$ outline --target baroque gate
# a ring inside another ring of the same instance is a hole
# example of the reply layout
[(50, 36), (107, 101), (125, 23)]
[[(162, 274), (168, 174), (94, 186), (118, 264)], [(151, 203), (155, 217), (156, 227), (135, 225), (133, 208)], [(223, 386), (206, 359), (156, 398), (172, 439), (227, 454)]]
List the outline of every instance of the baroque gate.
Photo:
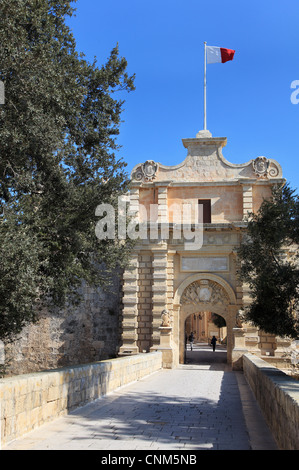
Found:
[(246, 218), (249, 212), (257, 211), (263, 199), (271, 196), (271, 186), (283, 180), (280, 165), (274, 160), (262, 156), (243, 164), (232, 164), (223, 157), (222, 149), (226, 144), (226, 138), (213, 138), (209, 131), (200, 131), (195, 138), (183, 139), (183, 144), (187, 151), (187, 156), (183, 162), (175, 166), (167, 166), (150, 160), (133, 168), (128, 211), (133, 218), (128, 227), (128, 235), (138, 239), (131, 261), (131, 267), (124, 273), (123, 288), (122, 345), (118, 355), (130, 355), (158, 350), (162, 350), (164, 367), (176, 367), (184, 359), (184, 325), (187, 317), (195, 312), (208, 311), (221, 315), (225, 319), (227, 328), (227, 360), (237, 369), (241, 355), (248, 350), (261, 354), (260, 334), (256, 329), (242, 323), (238, 313), (250, 300), (245, 288), (237, 277), (238, 265), (237, 248), (246, 229)]

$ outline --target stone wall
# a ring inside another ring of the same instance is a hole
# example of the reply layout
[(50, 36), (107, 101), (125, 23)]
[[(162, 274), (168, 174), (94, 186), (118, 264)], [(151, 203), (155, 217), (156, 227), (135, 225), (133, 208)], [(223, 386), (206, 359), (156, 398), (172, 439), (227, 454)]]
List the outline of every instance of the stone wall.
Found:
[(138, 277), (139, 281), (138, 302), (138, 326), (137, 330), (138, 338), (137, 344), (140, 352), (149, 352), (152, 345), (152, 282), (153, 284), (152, 275), (152, 257), (150, 252), (141, 255), (139, 258)]
[(58, 417), (66, 414), (70, 411), (97, 399), (102, 396), (113, 391), (118, 388), (133, 382), (161, 369), (162, 365), (162, 356), (160, 352), (143, 354), (104, 361), (91, 364), (19, 376), (0, 380), (0, 425), (1, 429), (0, 438), (3, 445)]
[(31, 324), (24, 328), (18, 339), (5, 347), (6, 365), (6, 370), (9, 375), (29, 373), (47, 369), (92, 362), (116, 357), (120, 346), (121, 336), (121, 283), (120, 276), (116, 276), (107, 291), (99, 288), (82, 287), (83, 300), (78, 307), (70, 306), (54, 313), (42, 312), (37, 323)]
[(299, 382), (285, 374), (285, 373), (252, 354), (245, 354), (243, 357), (243, 369), (246, 379), (250, 386), (258, 402), (276, 441), (282, 450), (299, 450)]
[[(241, 185), (223, 186), (211, 186), (195, 187), (189, 186), (168, 188), (168, 195), (169, 222), (175, 222), (179, 220), (183, 220), (183, 210), (182, 208), (184, 204), (192, 204), (194, 208), (198, 203), (198, 199), (210, 199), (212, 208), (212, 219), (213, 223), (224, 223), (238, 220), (242, 220), (243, 214), (243, 194)], [(195, 219), (191, 222), (196, 223), (199, 221)]]

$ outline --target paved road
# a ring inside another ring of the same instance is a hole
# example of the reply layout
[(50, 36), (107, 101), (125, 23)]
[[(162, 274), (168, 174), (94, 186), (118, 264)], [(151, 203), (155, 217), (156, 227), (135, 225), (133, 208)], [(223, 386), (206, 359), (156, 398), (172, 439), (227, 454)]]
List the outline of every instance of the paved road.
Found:
[(196, 346), (193, 351), (187, 351), (187, 363), (174, 370), (162, 370), (135, 383), (122, 388), (109, 395), (102, 398), (46, 425), (7, 446), (4, 450), (148, 450), (152, 451), (159, 450), (277, 450), (276, 446), (250, 390), (241, 372), (233, 372), (226, 362), (226, 351), (218, 347), (214, 353), (208, 346)]

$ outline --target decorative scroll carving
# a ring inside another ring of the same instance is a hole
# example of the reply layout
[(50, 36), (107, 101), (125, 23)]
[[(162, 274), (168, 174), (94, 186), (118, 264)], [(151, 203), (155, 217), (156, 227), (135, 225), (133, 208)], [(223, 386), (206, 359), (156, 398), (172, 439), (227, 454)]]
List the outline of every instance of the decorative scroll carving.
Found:
[(279, 175), (279, 171), (277, 167), (274, 163), (271, 163), (269, 169), (269, 176), (272, 177), (277, 177)]
[(253, 160), (252, 164), (254, 172), (259, 178), (277, 177), (279, 175), (279, 171), (277, 167), (273, 161), (269, 160), (265, 157), (259, 157), (254, 160)]
[(252, 162), (254, 173), (259, 177), (266, 177), (268, 176), (269, 160), (265, 157), (258, 157)]
[(133, 176), (135, 180), (140, 181), (150, 182), (155, 178), (158, 171), (158, 164), (151, 160), (149, 160), (144, 163), (138, 167)]
[(221, 285), (216, 283), (216, 282), (205, 280), (194, 282), (187, 287), (184, 292), (181, 298), (181, 304), (191, 304), (195, 305), (199, 303), (204, 303), (219, 304), (227, 306), (230, 302), (229, 303), (229, 298), (226, 292)]

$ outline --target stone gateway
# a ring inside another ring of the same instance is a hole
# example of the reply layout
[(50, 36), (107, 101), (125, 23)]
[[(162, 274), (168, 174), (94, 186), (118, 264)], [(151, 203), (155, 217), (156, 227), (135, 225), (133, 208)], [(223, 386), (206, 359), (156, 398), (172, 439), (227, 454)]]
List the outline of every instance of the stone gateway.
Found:
[[(248, 213), (257, 211), (264, 198), (269, 198), (273, 185), (284, 182), (280, 165), (274, 160), (261, 156), (242, 164), (232, 164), (223, 157), (222, 150), (227, 141), (225, 137), (213, 137), (209, 131), (200, 131), (195, 138), (182, 139), (188, 155), (182, 163), (174, 166), (167, 166), (152, 160), (139, 164), (133, 169), (130, 196), (130, 213), (143, 228), (142, 235), (134, 251), (130, 268), (123, 275), (123, 302), (122, 343), (118, 355), (126, 355), (162, 350), (164, 367), (172, 368), (184, 362), (186, 339), (192, 329), (197, 341), (209, 341), (216, 331), (218, 341), (227, 343), (227, 360), (235, 368), (239, 367), (240, 358), (247, 350), (259, 355), (273, 356), (279, 353), (279, 339), (269, 336), (242, 322), (242, 308), (250, 302), (248, 292), (237, 276), (239, 261), (237, 255), (237, 249), (246, 230), (246, 220)], [(211, 321), (214, 315), (222, 317), (226, 328), (218, 329)]]

